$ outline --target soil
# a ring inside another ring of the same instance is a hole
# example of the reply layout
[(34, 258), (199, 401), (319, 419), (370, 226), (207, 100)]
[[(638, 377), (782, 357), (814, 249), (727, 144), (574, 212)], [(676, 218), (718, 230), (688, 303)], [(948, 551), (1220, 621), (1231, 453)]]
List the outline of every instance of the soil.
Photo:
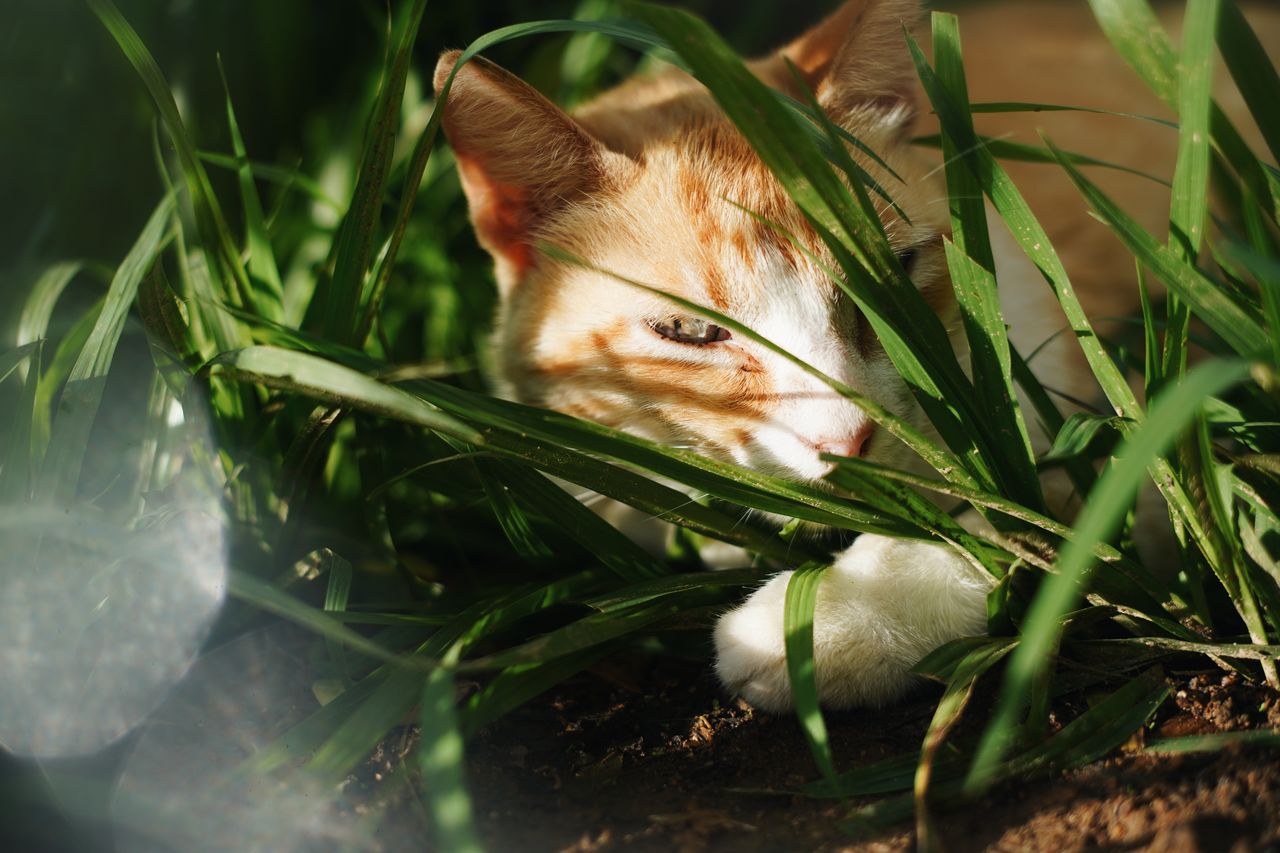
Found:
[[(478, 734), (469, 749), (470, 787), (483, 842), (492, 851), (895, 851), (915, 848), (914, 829), (907, 823), (850, 835), (847, 818), (863, 801), (820, 800), (786, 793), (815, 778), (814, 764), (795, 718), (767, 715), (725, 698), (704, 665), (666, 660), (637, 677), (634, 662), (598, 668), (575, 677)], [(1280, 753), (1265, 747), (1231, 747), (1219, 752), (1161, 755), (1140, 751), (1144, 739), (1254, 728), (1280, 728), (1280, 696), (1218, 673), (1173, 678), (1174, 695), (1152, 728), (1138, 735), (1116, 756), (1053, 779), (1002, 786), (980, 801), (934, 814), (937, 836), (946, 850), (1280, 851)], [(838, 766), (848, 768), (905, 753), (919, 744), (938, 696), (930, 694), (888, 709), (828, 714), (827, 721)], [(980, 725), (985, 697), (979, 695), (966, 715)]]

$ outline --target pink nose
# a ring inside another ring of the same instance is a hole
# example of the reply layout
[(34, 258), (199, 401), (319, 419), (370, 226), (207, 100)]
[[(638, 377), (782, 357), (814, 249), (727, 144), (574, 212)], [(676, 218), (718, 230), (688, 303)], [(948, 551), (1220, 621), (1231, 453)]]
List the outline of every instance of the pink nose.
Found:
[(814, 445), (819, 453), (845, 457), (860, 457), (865, 455), (867, 446), (875, 430), (874, 424), (870, 424), (843, 438), (825, 438), (815, 441)]

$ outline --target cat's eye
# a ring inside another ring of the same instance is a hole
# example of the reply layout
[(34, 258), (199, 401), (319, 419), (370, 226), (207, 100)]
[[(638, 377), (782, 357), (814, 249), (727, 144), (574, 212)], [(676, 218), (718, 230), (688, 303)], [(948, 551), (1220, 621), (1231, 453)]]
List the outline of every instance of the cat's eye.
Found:
[(914, 247), (910, 247), (897, 253), (897, 258), (907, 275), (911, 277), (918, 255), (918, 250)]
[(656, 333), (669, 340), (681, 343), (704, 345), (731, 339), (731, 333), (726, 329), (698, 318), (684, 317), (670, 317), (660, 320), (653, 320), (648, 323)]

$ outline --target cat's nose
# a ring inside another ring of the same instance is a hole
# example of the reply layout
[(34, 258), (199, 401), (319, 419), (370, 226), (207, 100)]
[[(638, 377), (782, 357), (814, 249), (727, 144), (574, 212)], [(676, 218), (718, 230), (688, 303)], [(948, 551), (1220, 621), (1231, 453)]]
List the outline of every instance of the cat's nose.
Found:
[(819, 453), (845, 457), (860, 457), (865, 455), (868, 448), (869, 441), (875, 430), (874, 424), (869, 424), (854, 432), (839, 438), (823, 438), (815, 441), (814, 445)]

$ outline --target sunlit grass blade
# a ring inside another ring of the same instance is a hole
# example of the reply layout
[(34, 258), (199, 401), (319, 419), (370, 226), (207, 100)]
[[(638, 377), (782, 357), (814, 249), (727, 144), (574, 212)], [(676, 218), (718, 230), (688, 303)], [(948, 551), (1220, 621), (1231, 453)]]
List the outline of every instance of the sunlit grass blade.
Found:
[[(1219, 0), (1192, 0), (1187, 7), (1181, 60), (1178, 64), (1178, 113), (1179, 117), (1178, 150), (1171, 196), (1170, 221), (1170, 248), (1185, 264), (1194, 265), (1200, 252), (1204, 225), (1208, 216), (1210, 149), (1210, 112), (1213, 69), (1213, 40), (1219, 8)], [(1167, 301), (1163, 356), (1160, 372), (1161, 382), (1180, 375), (1185, 371), (1190, 311), (1184, 301), (1175, 292)]]
[(1071, 329), (1097, 379), (1117, 413), (1127, 417), (1140, 417), (1140, 411), (1136, 398), (1095, 332), (1076, 295), (1066, 271), (1043, 228), (1005, 171), (974, 137), (962, 106), (957, 104), (929, 65), (917, 43), (909, 38), (909, 44), (919, 77), (947, 135), (953, 139), (960, 156), (1008, 226), (1011, 233), (1054, 290)]
[(421, 710), (419, 714), (420, 736), (417, 752), (423, 795), (432, 818), (438, 849), (452, 853), (480, 853), (483, 849), (478, 841), (463, 769), (464, 761), (463, 740), (459, 730), (455, 701), (454, 680), (449, 666), (456, 662), (462, 646), (456, 644), (442, 659), (443, 665), (432, 671), (423, 685)]
[[(957, 142), (943, 129), (943, 150), (952, 228), (951, 240), (944, 243), (948, 267), (969, 345), (974, 390), (991, 419), (994, 444), (1002, 450), (991, 463), (1003, 472), (1002, 483), (1007, 493), (1030, 507), (1041, 508), (1043, 501), (1029, 437), (1014, 388), (1007, 329), (1001, 312), (995, 277), (995, 261), (990, 242), (981, 185), (958, 158)], [(939, 82), (948, 89), (957, 104), (969, 104), (956, 16), (936, 13), (932, 17), (933, 48)], [(972, 119), (962, 113), (959, 120), (968, 122), (968, 134), (973, 135)]]
[[(976, 139), (998, 160), (1007, 161), (1053, 164), (1057, 161), (1047, 148), (1006, 139), (976, 135)], [(1072, 151), (1068, 151), (1063, 153), (1074, 165), (1095, 167), (1122, 172), (1168, 187), (1172, 185), (1168, 179), (1122, 164), (1093, 157)], [(939, 134), (921, 136), (913, 140), (914, 144), (924, 146), (941, 148), (943, 137)]]
[(829, 568), (816, 565), (808, 565), (795, 571), (788, 582), (784, 605), (784, 630), (787, 667), (795, 713), (799, 720), (819, 771), (829, 784), (834, 784), (837, 777), (826, 726), (819, 704), (814, 657), (813, 623), (815, 605), (820, 585)]
[(1092, 207), (1141, 262), (1159, 276), (1178, 296), (1186, 301), (1206, 324), (1240, 355), (1251, 358), (1270, 350), (1270, 341), (1259, 320), (1252, 311), (1236, 302), (1221, 288), (1169, 249), (1161, 245), (1133, 219), (1068, 162), (1063, 158), (1060, 163)]
[(337, 405), (357, 407), (365, 411), (414, 423), (474, 444), (483, 444), (483, 438), (478, 432), (416, 397), (349, 368), (306, 353), (265, 346), (256, 346), (222, 354), (209, 363), (209, 369), (241, 379), (260, 383), (283, 390), (297, 392)]
[(1074, 538), (1065, 546), (1057, 562), (1057, 573), (1048, 578), (1037, 595), (1024, 623), (1021, 644), (1011, 657), (998, 704), (975, 755), (964, 786), (971, 793), (983, 792), (998, 777), (1002, 760), (1015, 741), (1019, 720), (1032, 684), (1051, 666), (1060, 637), (1061, 619), (1079, 598), (1079, 584), (1087, 578), (1093, 563), (1090, 552), (1094, 543), (1105, 540), (1118, 526), (1134, 498), (1153, 459), (1163, 453), (1188, 426), (1206, 397), (1220, 393), (1248, 376), (1248, 365), (1237, 361), (1208, 362), (1190, 371), (1182, 382), (1169, 387), (1152, 405), (1151, 416), (1131, 434), (1118, 452), (1117, 462), (1100, 478), (1077, 523)]

